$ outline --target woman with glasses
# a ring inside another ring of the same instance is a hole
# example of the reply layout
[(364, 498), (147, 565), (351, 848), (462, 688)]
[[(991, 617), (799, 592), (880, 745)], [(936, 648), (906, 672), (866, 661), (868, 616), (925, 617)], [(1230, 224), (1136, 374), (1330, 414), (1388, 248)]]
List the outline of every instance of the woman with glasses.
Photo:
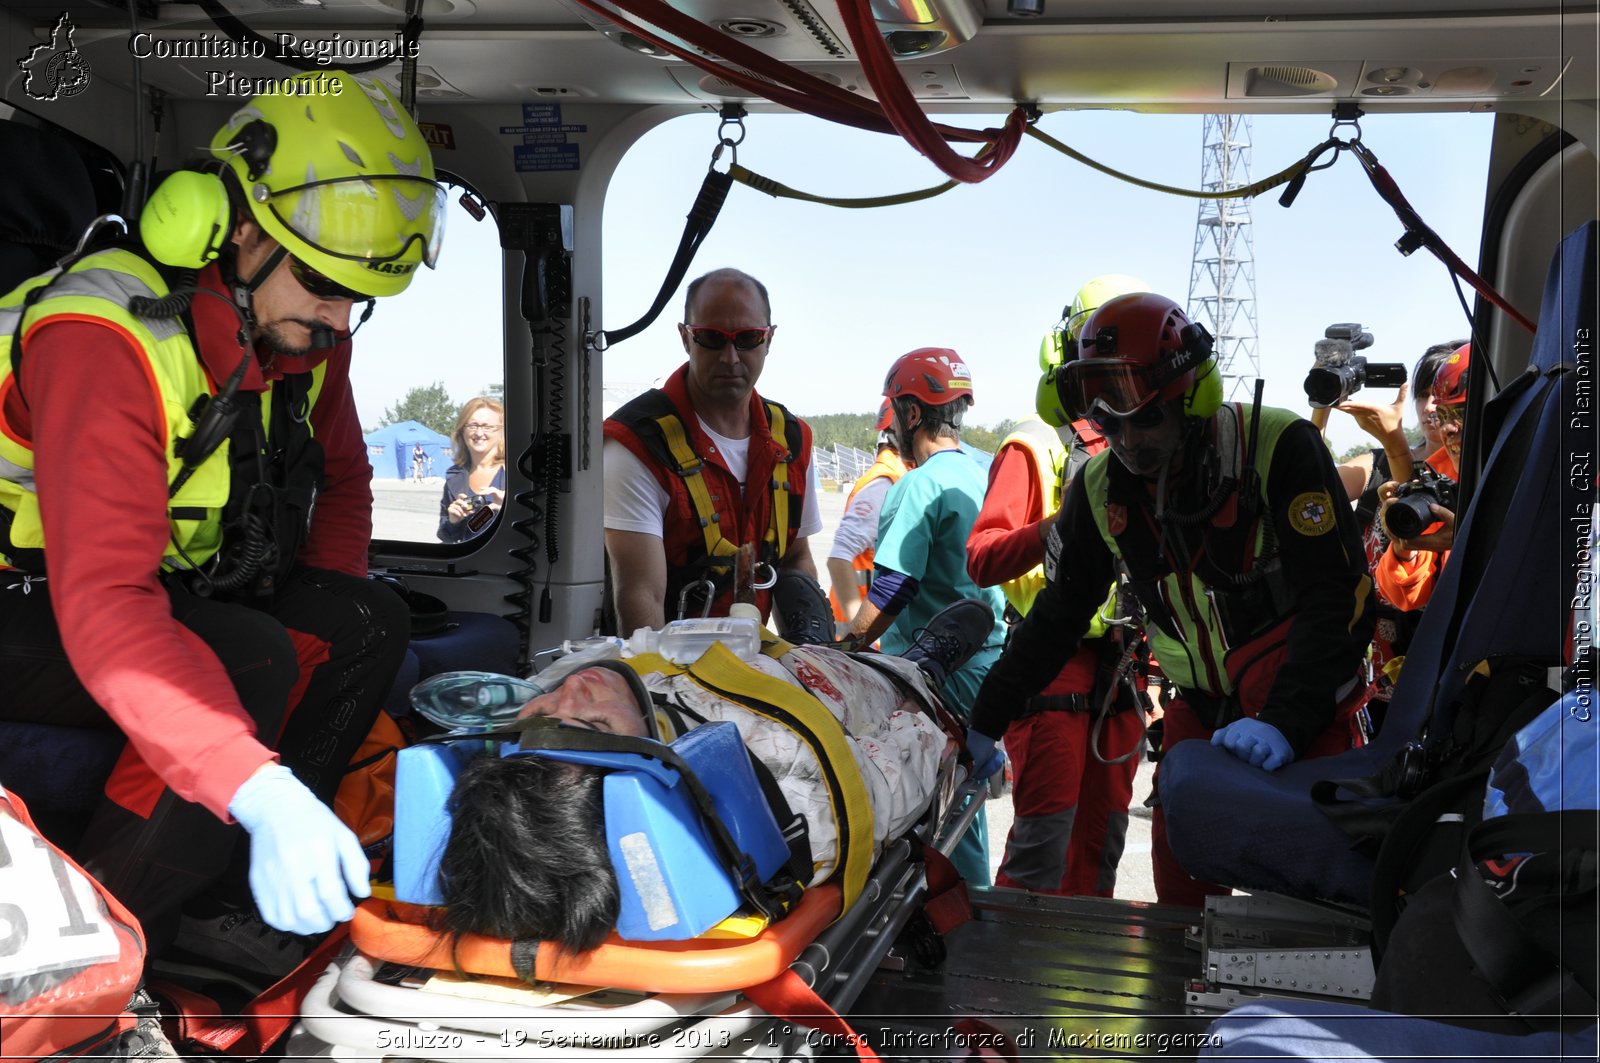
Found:
[(480, 396), (468, 401), (461, 409), (452, 436), (453, 463), (446, 472), (437, 537), (444, 543), (457, 543), (476, 537), (492, 525), (503, 504), (505, 492), (505, 457), (503, 407), (496, 399)]

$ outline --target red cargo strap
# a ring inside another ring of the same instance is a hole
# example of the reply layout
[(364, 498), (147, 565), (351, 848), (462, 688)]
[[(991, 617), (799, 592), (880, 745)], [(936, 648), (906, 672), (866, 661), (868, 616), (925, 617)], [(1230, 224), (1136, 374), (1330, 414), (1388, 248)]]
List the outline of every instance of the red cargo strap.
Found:
[(855, 1032), (844, 1019), (792, 970), (787, 970), (775, 978), (745, 989), (743, 995), (774, 1017), (799, 1023), (834, 1036), (855, 1049), (860, 1060), (877, 1060), (881, 1059), (863, 1037)]
[(924, 846), (923, 852), (928, 893), (923, 907), (935, 931), (942, 935), (972, 919), (973, 913), (965, 882), (949, 858), (931, 846)]
[(287, 1033), (290, 1026), (297, 1020), (304, 997), (347, 942), (349, 923), (341, 923), (304, 961), (280, 981), (253, 999), (238, 1016), (222, 1014), (217, 1002), (199, 992), (166, 981), (152, 982), (149, 990), (173, 1006), (171, 1039), (181, 1051), (198, 1049), (241, 1057), (258, 1057)]

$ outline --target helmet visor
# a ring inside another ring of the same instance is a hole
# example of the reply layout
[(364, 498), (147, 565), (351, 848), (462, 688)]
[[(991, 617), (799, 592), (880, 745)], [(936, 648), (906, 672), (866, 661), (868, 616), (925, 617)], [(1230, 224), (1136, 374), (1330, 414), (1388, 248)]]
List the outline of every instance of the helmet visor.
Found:
[(410, 256), (413, 243), (420, 245), (420, 260), (431, 268), (435, 266), (444, 233), (448, 196), (444, 186), (425, 178), (400, 175), (372, 175), (309, 182), (274, 191), (259, 183), (250, 191), (253, 198), (270, 210), (281, 224), (309, 247), (332, 257), (372, 264), (393, 262)]
[(1155, 398), (1160, 390), (1153, 378), (1152, 366), (1118, 360), (1089, 358), (1069, 362), (1060, 369), (1059, 395), (1071, 408), (1067, 411), (1074, 419), (1085, 417), (1096, 411), (1118, 417), (1131, 416)]

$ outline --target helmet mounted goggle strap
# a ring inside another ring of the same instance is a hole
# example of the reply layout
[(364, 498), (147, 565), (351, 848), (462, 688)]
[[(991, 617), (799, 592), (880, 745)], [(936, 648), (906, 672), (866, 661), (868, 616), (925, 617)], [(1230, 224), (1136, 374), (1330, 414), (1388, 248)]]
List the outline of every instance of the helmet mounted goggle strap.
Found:
[(1212, 354), (1214, 339), (1203, 325), (1196, 322), (1185, 326), (1179, 331), (1180, 347), (1167, 358), (1151, 363), (1137, 362), (1119, 355), (1119, 326), (1111, 325), (1101, 327), (1093, 338), (1084, 338), (1082, 356), (1064, 364), (1060, 371), (1066, 384), (1063, 397), (1071, 399), (1073, 417), (1084, 417), (1098, 411), (1118, 417), (1127, 417), (1160, 398), (1161, 391), (1175, 381), (1199, 368)]

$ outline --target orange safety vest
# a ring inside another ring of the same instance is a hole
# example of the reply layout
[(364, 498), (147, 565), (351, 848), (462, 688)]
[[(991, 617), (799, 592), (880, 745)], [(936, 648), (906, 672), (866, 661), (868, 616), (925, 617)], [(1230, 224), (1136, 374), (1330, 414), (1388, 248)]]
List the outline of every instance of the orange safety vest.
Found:
[[(846, 502), (846, 512), (858, 492), (876, 479), (887, 478), (892, 486), (907, 470), (897, 451), (887, 446), (879, 448), (875, 462), (854, 482)], [(857, 583), (864, 588), (869, 585), (874, 566), (874, 547), (869, 546), (852, 559), (852, 567), (857, 573)], [(842, 623), (847, 620), (831, 585), (828, 593), (835, 620)]]

